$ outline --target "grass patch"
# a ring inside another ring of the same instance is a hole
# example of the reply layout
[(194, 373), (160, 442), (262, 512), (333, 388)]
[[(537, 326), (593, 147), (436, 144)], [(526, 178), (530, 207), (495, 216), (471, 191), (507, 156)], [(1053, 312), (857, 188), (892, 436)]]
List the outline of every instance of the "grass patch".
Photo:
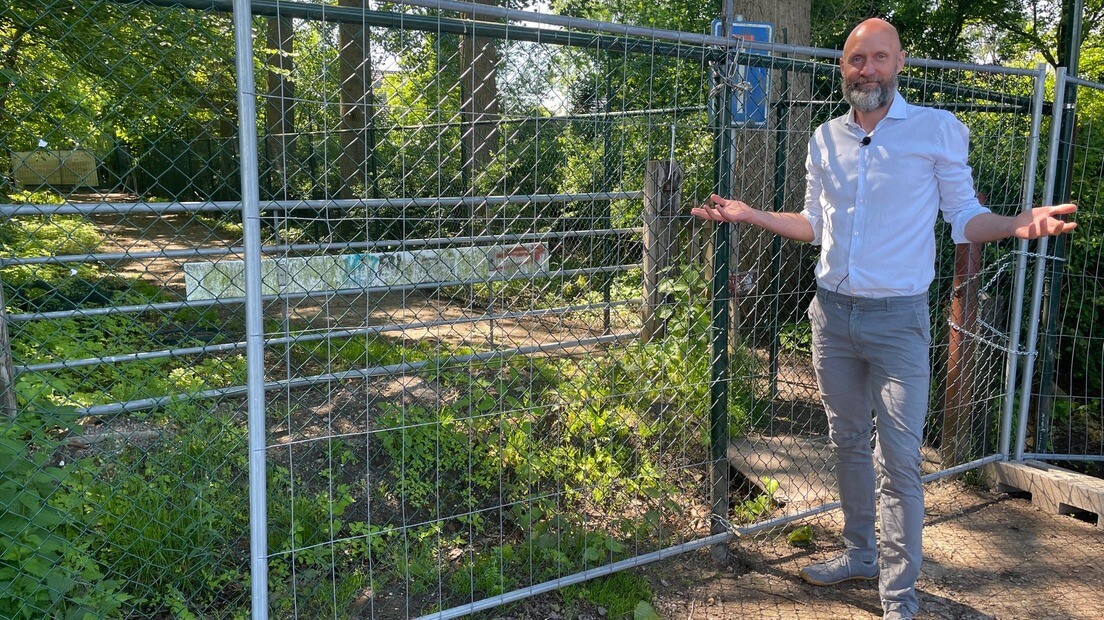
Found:
[(585, 601), (606, 610), (606, 617), (610, 620), (621, 620), (634, 617), (634, 613), (641, 602), (650, 603), (653, 594), (647, 581), (643, 577), (624, 571), (577, 585), (567, 587), (560, 591), (568, 610), (565, 614), (568, 618)]

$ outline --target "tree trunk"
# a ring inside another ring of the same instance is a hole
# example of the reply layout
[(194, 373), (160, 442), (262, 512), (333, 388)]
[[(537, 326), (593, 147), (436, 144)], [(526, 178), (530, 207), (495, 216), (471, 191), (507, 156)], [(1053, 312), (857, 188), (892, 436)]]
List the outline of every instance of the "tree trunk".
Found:
[(15, 376), (11, 353), (11, 349), (8, 331), (4, 297), (2, 285), (0, 285), (0, 413), (13, 417), (17, 411), (14, 387)]
[[(493, 159), (499, 147), (499, 135), (498, 122), (500, 113), (497, 92), (497, 66), (498, 58), (495, 40), (487, 37), (462, 36), (459, 43), (461, 75), (460, 80), (462, 135), (462, 150), (464, 158), (465, 187), (482, 194), (477, 188), (488, 185), (480, 176)], [(472, 214), (480, 220), (487, 221), (489, 212)], [(494, 5), (496, 0), (475, 0), (480, 3)]]
[[(339, 62), (341, 127), (340, 125), (338, 167), (341, 177), (340, 198), (351, 198), (366, 194), (375, 181), (371, 163), (373, 158), (370, 129), (373, 118), (372, 103), (372, 91), (373, 75), (370, 54), (370, 28), (365, 24), (342, 23), (339, 27)], [(366, 0), (339, 0), (338, 5), (366, 10)]]
[[(0, 67), (6, 75), (18, 75), (17, 65), (19, 60), (20, 49), (30, 36), (31, 28), (26, 26), (18, 25), (12, 25), (9, 30), (10, 40), (0, 46), (0, 59), (2, 63)], [(0, 192), (14, 191), (14, 172), (10, 160), (9, 131), (0, 131)], [(0, 88), (0, 119), (10, 118), (7, 109), (7, 100), (9, 95), (13, 90), (9, 83), (4, 88)]]
[(265, 104), (265, 147), (269, 163), (268, 171), (271, 176), (270, 188), (278, 198), (288, 198), (288, 176), (297, 169), (293, 159), (294, 150), (290, 148), (294, 137), (294, 85), (290, 78), (293, 72), (293, 39), (294, 25), (291, 17), (267, 18), (267, 98)]
[[(789, 70), (784, 58), (777, 58), (771, 74), (770, 110), (766, 127), (738, 130), (735, 142), (737, 151), (734, 174), (734, 195), (754, 206), (768, 210), (792, 212), (800, 211), (804, 200), (807, 139), (811, 129), (811, 110), (808, 106), (789, 103), (811, 99), (812, 83), (811, 75)], [(777, 337), (777, 324), (801, 320), (805, 300), (795, 295), (778, 297), (771, 290), (800, 290), (810, 282), (809, 262), (806, 257), (810, 249), (806, 244), (781, 242), (776, 236), (747, 226), (735, 226), (731, 245), (736, 255), (732, 270), (751, 289), (746, 300), (740, 301), (733, 315), (740, 338), (751, 344), (765, 344)], [(773, 23), (775, 42), (810, 46), (810, 0), (745, 0), (734, 2), (734, 13), (747, 21)]]

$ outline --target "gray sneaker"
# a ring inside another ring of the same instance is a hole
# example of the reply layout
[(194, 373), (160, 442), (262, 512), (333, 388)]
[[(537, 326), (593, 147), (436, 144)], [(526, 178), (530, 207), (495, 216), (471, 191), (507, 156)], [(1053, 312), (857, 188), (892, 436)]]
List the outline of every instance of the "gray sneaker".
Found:
[(879, 569), (877, 561), (865, 562), (853, 559), (845, 553), (834, 558), (801, 569), (800, 575), (805, 581), (814, 585), (823, 586), (833, 585), (850, 580), (874, 580), (878, 578)]

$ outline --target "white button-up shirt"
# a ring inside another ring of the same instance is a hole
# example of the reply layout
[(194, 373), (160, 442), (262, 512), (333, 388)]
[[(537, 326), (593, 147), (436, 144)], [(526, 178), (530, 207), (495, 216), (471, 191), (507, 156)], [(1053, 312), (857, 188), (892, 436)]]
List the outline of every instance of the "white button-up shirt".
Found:
[(854, 119), (854, 111), (820, 125), (809, 141), (805, 206), (803, 212), (814, 232), (813, 243), (822, 245), (815, 273), (819, 287), (859, 297), (889, 297), (925, 293), (935, 275), (936, 248), (934, 226), (938, 211), (950, 225), (955, 243), (966, 243), (965, 224), (976, 215), (989, 211), (978, 202), (968, 161), (969, 130), (949, 112), (910, 104), (897, 92), (886, 116), (868, 135)]

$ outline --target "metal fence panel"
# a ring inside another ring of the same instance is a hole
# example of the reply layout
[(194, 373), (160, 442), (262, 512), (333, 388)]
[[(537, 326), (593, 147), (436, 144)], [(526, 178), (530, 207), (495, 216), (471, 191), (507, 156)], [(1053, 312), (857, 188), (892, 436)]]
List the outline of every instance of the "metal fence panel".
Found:
[[(0, 616), (13, 618), (202, 616), (227, 618), (248, 608), (248, 513), (241, 388), (245, 384), (242, 315), (237, 305), (190, 302), (186, 297), (184, 265), (206, 254), (224, 254), (242, 243), (231, 218), (220, 217), (234, 207), (198, 201), (238, 197), (234, 150), (205, 148), (235, 137), (233, 48), (228, 14), (145, 4), (33, 1), (0, 6), (0, 23), (5, 34), (4, 94), (0, 103), (0, 225), (3, 322), (8, 334), (2, 355), (14, 378), (0, 429), (2, 495)], [(12, 173), (10, 152), (50, 153), (70, 151), (94, 154), (94, 176), (65, 158), (58, 173), (31, 178)], [(168, 183), (169, 177), (189, 179), (188, 183)]]
[[(800, 209), (805, 142), (814, 125), (842, 112), (832, 52), (782, 48), (768, 55), (718, 47), (706, 37), (568, 21), (559, 30), (491, 14), (480, 19), (371, 10), (361, 2), (254, 4), (252, 55), (239, 62), (254, 69), (257, 144), (240, 151), (237, 120), (249, 118), (237, 100), (231, 3), (37, 1), (0, 8), (0, 15), (27, 27), (9, 94), (0, 105), (0, 159), (5, 171), (0, 270), (12, 385), (0, 446), (10, 463), (1, 482), (20, 491), (0, 525), (17, 577), (0, 583), (0, 611), (38, 618), (80, 609), (115, 617), (243, 617), (261, 599), (273, 617), (456, 615), (555, 588), (826, 510), (834, 502), (824, 424), (810, 367), (806, 308), (814, 250), (739, 228), (720, 238), (682, 215), (720, 186), (763, 208)], [(1018, 248), (1002, 243), (957, 257), (941, 229), (938, 276), (932, 290), (934, 393), (928, 438), (935, 476), (999, 453), (999, 418), (1013, 398), (1004, 375), (1021, 300), (1013, 296)], [(1029, 73), (920, 62), (906, 72), (901, 87), (910, 100), (952, 109), (972, 128), (974, 173), (989, 205), (1007, 214), (1031, 203), (1032, 77)], [(93, 151), (99, 162), (95, 189), (14, 175), (8, 152)], [(771, 103), (766, 125), (722, 127), (716, 97), (744, 88), (734, 69), (744, 62), (770, 71)], [(250, 433), (260, 434), (266, 486), (250, 485)], [(262, 395), (263, 427), (248, 427), (249, 388)], [(250, 525), (266, 546), (259, 563), (250, 563)], [(250, 492), (264, 496), (265, 518), (250, 517)], [(737, 474), (717, 492), (714, 477), (731, 462)], [(726, 431), (713, 446), (718, 395)], [(716, 264), (734, 276), (710, 290)], [(718, 332), (728, 364), (714, 365)], [(245, 288), (250, 268), (260, 295)]]
[[(804, 312), (815, 289), (811, 274), (818, 248), (783, 241), (754, 229), (740, 229), (733, 233), (732, 320), (733, 348), (743, 353), (735, 358), (730, 381), (744, 399), (741, 421), (734, 425), (729, 453), (739, 483), (753, 492), (735, 503), (729, 516), (738, 532), (754, 532), (770, 524), (780, 525), (836, 507), (833, 458), (810, 357), (810, 331)], [(1018, 319), (1027, 315), (1022, 275), (1031, 248), (1011, 241), (983, 246), (955, 246), (949, 237), (949, 228), (939, 223), (936, 278), (930, 290), (933, 331), (931, 358), (933, 386), (925, 437), (924, 473), (929, 480), (974, 468), (1002, 457), (1002, 419), (1008, 424), (1015, 383), (1008, 381), (1006, 368), (1025, 354), (1019, 341)], [(997, 213), (1014, 214), (1038, 201), (1033, 184), (1039, 129), (1031, 116), (1041, 112), (1032, 94), (1040, 76), (921, 61), (901, 74), (900, 91), (911, 102), (953, 111), (971, 129), (971, 162), (981, 199)], [(804, 151), (811, 128), (847, 111), (839, 96), (839, 65), (827, 58), (813, 62), (773, 61), (776, 107), (771, 128), (740, 129), (733, 137), (736, 176), (734, 194), (753, 205), (789, 211), (800, 211), (804, 198)]]
[[(265, 256), (276, 268), (328, 279), (332, 268), (349, 283), (278, 298), (266, 316), (267, 367), (281, 374), (267, 400), (271, 614), (418, 616), (440, 609), (468, 610), (581, 578), (618, 562), (702, 537), (709, 525), (702, 476), (705, 460), (706, 312), (692, 267), (681, 278), (692, 282), (668, 304), (667, 337), (646, 345), (638, 339), (645, 162), (683, 155), (684, 190), (701, 194), (711, 175), (704, 97), (708, 92), (702, 47), (568, 32), (582, 44), (543, 44), (524, 26), (499, 27), (436, 17), (428, 27), (391, 31), (375, 27), (357, 11), (317, 17), (295, 28), (294, 45), (314, 44), (318, 67), (298, 62), (288, 77), (298, 88), (293, 105), (315, 109), (295, 119), (317, 119), (305, 153), (290, 152), (261, 172), (288, 195), (294, 190), (322, 201), (321, 207), (272, 212), (274, 233), (289, 243)], [(316, 177), (309, 165), (310, 153), (333, 153)], [(271, 111), (280, 106), (264, 97), (258, 107)]]
[(1080, 466), (1091, 473), (1100, 471), (1091, 461), (1104, 461), (1104, 411), (1101, 407), (1101, 379), (1104, 375), (1101, 363), (1099, 295), (1100, 261), (1098, 209), (1099, 175), (1102, 168), (1100, 140), (1090, 114), (1075, 115), (1077, 109), (1096, 110), (1104, 85), (1071, 77), (1059, 85), (1066, 84), (1067, 112), (1063, 118), (1066, 124), (1056, 151), (1056, 197), (1064, 200), (1066, 195), (1079, 206), (1076, 234), (1055, 240), (1048, 252), (1049, 260), (1045, 263), (1046, 285), (1042, 298), (1043, 312), (1040, 323), (1038, 373), (1029, 396), (1023, 447), (1026, 457), (1081, 462)]

